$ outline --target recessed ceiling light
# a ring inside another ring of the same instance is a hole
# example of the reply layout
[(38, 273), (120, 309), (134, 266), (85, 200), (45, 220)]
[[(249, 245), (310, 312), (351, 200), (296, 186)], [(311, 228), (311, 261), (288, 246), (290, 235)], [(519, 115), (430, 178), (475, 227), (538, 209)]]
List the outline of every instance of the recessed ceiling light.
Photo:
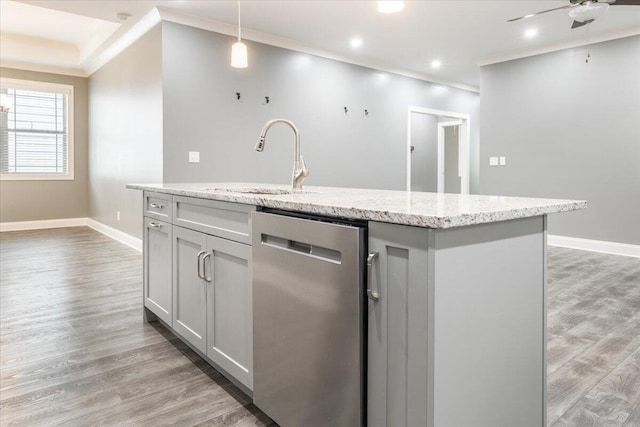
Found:
[(524, 36), (527, 38), (533, 38), (538, 35), (538, 30), (535, 28), (530, 28), (525, 31)]
[(384, 13), (395, 13), (403, 10), (404, 6), (404, 2), (400, 0), (388, 0), (386, 1), (378, 1), (378, 5), (377, 8), (379, 12)]
[(352, 48), (358, 48), (362, 46), (363, 42), (361, 38), (356, 37), (351, 39), (350, 43)]
[(435, 69), (441, 68), (442, 64), (441, 60), (436, 59), (431, 62), (431, 67)]

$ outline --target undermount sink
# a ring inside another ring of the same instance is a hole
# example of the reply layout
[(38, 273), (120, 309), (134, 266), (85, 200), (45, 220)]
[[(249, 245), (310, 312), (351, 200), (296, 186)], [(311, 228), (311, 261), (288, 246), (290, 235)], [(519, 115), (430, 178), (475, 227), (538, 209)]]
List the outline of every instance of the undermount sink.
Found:
[(258, 187), (235, 187), (233, 188), (227, 187), (225, 188), (205, 188), (206, 191), (226, 192), (233, 193), (254, 194), (277, 195), (289, 194), (298, 193), (311, 193), (308, 191), (302, 190), (282, 189), (278, 188)]

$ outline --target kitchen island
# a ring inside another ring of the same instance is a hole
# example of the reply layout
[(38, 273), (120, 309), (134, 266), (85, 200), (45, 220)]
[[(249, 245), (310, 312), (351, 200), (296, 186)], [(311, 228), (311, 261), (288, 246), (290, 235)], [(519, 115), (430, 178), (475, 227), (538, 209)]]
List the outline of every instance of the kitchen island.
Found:
[[(306, 187), (301, 193), (290, 193), (285, 186), (242, 183), (128, 185), (131, 189), (144, 190), (145, 239), (145, 309), (147, 316), (159, 318), (211, 363), (250, 393), (253, 386), (252, 368), (251, 271), (251, 212), (263, 208), (368, 221), (368, 253), (378, 253), (368, 273), (367, 288), (374, 297), (368, 300), (367, 321), (367, 388), (366, 417), (368, 426), (544, 426), (546, 415), (545, 393), (546, 387), (546, 215), (586, 208), (586, 201), (577, 201), (317, 187)], [(197, 272), (190, 273), (206, 287), (210, 274), (221, 275), (215, 287), (218, 297), (186, 290), (184, 270), (197, 263)], [(230, 298), (224, 307), (213, 308), (222, 296)], [(205, 262), (206, 256), (219, 257), (208, 269)], [(219, 325), (234, 324), (233, 332)], [(225, 265), (230, 256), (236, 261)]]

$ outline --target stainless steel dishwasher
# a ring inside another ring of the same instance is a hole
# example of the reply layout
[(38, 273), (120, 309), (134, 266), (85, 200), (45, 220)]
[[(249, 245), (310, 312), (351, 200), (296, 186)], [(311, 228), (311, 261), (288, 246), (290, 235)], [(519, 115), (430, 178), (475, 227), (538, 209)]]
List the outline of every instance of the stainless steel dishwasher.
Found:
[(364, 307), (364, 269), (366, 223), (344, 222), (328, 218), (292, 216), (289, 212), (252, 212), (253, 258), (254, 403), (283, 427), (341, 426), (355, 427), (364, 425)]

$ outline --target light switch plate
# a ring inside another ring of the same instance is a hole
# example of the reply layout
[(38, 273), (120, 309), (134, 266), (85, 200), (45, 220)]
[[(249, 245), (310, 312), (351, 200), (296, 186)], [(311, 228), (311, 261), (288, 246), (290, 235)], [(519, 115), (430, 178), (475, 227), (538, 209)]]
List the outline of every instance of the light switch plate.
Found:
[(505, 166), (506, 164), (506, 157), (503, 156), (499, 158), (499, 165), (501, 166)]
[(498, 157), (490, 157), (489, 160), (489, 165), (492, 166), (498, 166)]
[(200, 153), (198, 152), (189, 152), (189, 162), (192, 163), (199, 163), (200, 161)]

